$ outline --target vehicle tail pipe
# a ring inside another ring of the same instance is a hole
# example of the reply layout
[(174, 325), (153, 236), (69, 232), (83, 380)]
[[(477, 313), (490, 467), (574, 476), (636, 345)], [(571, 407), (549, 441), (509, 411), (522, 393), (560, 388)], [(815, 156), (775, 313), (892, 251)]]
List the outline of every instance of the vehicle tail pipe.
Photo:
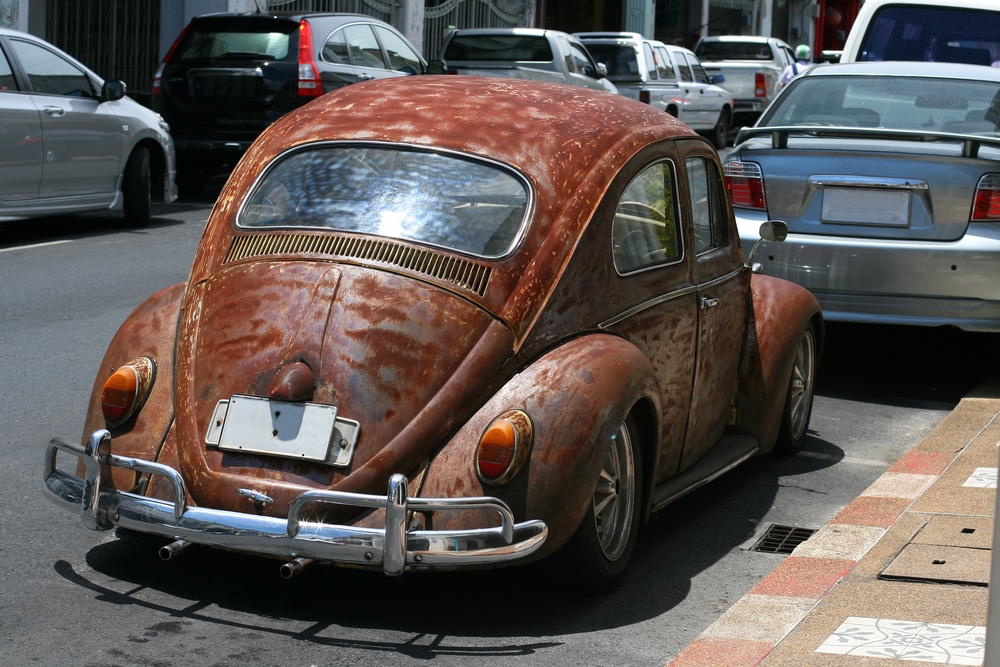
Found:
[(299, 557), (282, 565), (279, 569), (280, 576), (285, 579), (290, 579), (303, 571), (308, 566), (316, 561), (313, 559)]
[(159, 557), (164, 561), (168, 561), (175, 557), (188, 548), (193, 543), (185, 540), (177, 540), (160, 548), (159, 553)]

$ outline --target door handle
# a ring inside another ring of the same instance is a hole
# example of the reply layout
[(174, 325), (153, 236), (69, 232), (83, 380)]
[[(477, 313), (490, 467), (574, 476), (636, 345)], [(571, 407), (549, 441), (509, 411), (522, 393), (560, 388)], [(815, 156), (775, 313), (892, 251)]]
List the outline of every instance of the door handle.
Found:
[(359, 74), (357, 78), (358, 78), (358, 81), (366, 81), (371, 80), (374, 78), (372, 75), (364, 74)]
[(717, 306), (719, 302), (719, 299), (714, 297), (701, 297), (700, 302), (700, 308), (703, 310)]
[(65, 110), (61, 107), (57, 106), (46, 106), (41, 109), (46, 114), (52, 116), (62, 116), (65, 114)]

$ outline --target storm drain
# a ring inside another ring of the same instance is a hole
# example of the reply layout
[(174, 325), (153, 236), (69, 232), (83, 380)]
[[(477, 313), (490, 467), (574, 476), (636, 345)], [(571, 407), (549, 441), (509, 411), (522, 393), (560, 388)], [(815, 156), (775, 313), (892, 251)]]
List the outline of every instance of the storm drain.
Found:
[(770, 526), (763, 536), (762, 535), (750, 550), (756, 552), (782, 554), (791, 554), (796, 547), (810, 537), (816, 530), (774, 524)]

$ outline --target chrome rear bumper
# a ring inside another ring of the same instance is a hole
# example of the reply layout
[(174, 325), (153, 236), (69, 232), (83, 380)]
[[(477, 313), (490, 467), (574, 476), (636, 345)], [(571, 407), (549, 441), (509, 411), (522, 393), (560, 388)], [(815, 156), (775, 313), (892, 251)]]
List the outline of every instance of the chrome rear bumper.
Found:
[[(547, 537), (547, 525), (538, 519), (515, 524), (511, 510), (502, 500), (490, 497), (434, 499), (407, 496), (407, 479), (401, 474), (392, 475), (386, 496), (319, 490), (303, 492), (290, 504), (287, 519), (188, 506), (186, 487), (179, 472), (163, 464), (110, 454), (110, 434), (105, 430), (94, 431), (84, 447), (57, 437), (47, 447), (43, 471), (44, 491), (48, 498), (68, 511), (80, 513), (84, 525), (96, 531), (119, 527), (181, 541), (301, 561), (305, 559), (355, 565), (381, 566), (386, 574), (398, 575), (409, 569), (456, 569), (466, 566), (479, 566), (518, 560), (536, 551)], [(500, 516), (500, 526), (456, 531), (407, 530), (408, 513), (464, 510), (491, 509)], [(368, 528), (304, 521), (300, 519), (303, 508), (316, 502), (386, 510), (386, 529)], [(102, 466), (117, 467), (166, 478), (174, 490), (173, 503), (117, 490), (109, 478), (102, 478)], [(55, 467), (59, 451), (82, 459), (86, 470), (83, 479)]]

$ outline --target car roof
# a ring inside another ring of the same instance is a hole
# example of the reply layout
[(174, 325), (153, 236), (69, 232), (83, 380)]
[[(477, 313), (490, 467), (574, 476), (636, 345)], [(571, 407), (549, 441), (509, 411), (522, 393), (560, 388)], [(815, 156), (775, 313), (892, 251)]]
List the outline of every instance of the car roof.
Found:
[(386, 23), (375, 17), (363, 14), (344, 12), (308, 12), (274, 11), (263, 12), (255, 11), (253, 12), (222, 12), (203, 14), (194, 17), (191, 21), (212, 20), (231, 18), (252, 19), (257, 18), (264, 20), (287, 20), (291, 22), (297, 22), (304, 20), (325, 18), (338, 19), (367, 20), (377, 23)]
[(804, 75), (811, 77), (846, 75), (856, 76), (865, 75), (878, 75), (964, 79), (986, 81), (1000, 83), (1000, 68), (945, 62), (911, 61), (862, 61), (864, 62), (820, 64), (809, 69)]
[(890, 5), (921, 5), (945, 8), (965, 8), (976, 9), (997, 10), (997, 4), (996, 0), (867, 0), (862, 4), (867, 5), (866, 12), (871, 12), (880, 7)]
[(709, 36), (703, 37), (698, 41), (706, 42), (713, 41), (724, 42), (728, 41), (735, 42), (765, 43), (771, 41), (783, 41), (777, 39), (764, 36), (723, 35), (717, 36)]

